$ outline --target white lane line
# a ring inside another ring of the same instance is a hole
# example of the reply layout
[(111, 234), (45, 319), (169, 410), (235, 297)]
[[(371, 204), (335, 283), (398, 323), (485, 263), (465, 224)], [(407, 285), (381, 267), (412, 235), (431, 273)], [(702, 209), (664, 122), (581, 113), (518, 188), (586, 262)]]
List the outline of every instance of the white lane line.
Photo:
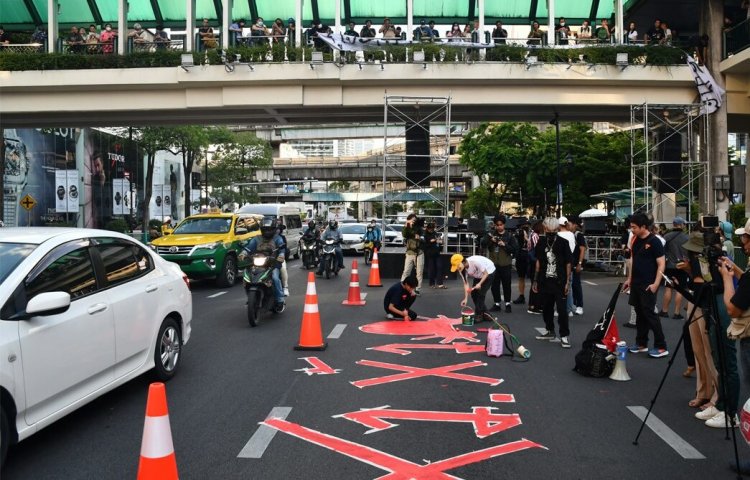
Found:
[(343, 332), (347, 325), (345, 324), (337, 324), (330, 333), (327, 338), (332, 339), (336, 339), (340, 338)]
[(597, 283), (586, 280), (583, 280), (583, 283), (585, 283), (589, 285), (598, 286), (598, 284)]
[[(265, 425), (260, 425), (258, 429), (237, 456), (239, 458), (252, 458), (256, 459), (261, 458), (266, 449), (278, 431)], [(274, 407), (269, 414), (266, 419), (273, 418), (286, 419), (292, 409), (291, 407)]]
[(212, 295), (210, 295), (206, 298), (215, 298), (225, 294), (226, 293), (227, 293), (226, 291), (223, 291), (216, 293)]
[[(685, 459), (705, 459), (705, 456), (677, 434), (653, 414), (650, 414), (646, 425), (658, 436), (677, 452), (681, 456)], [(647, 407), (639, 406), (628, 406), (627, 408), (637, 417), (642, 421), (645, 417), (648, 411)]]

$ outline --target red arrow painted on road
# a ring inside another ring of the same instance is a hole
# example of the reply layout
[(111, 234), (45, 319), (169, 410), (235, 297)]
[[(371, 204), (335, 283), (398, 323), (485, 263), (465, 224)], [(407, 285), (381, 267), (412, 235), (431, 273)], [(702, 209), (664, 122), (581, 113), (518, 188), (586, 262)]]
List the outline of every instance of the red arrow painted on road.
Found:
[(457, 354), (484, 352), (486, 347), (479, 345), (471, 345), (459, 342), (455, 344), (455, 342), (447, 345), (443, 344), (390, 344), (368, 348), (368, 350), (373, 350), (403, 355), (407, 355), (416, 349), (440, 349), (455, 350)]
[(385, 420), (406, 420), (419, 421), (472, 423), (477, 438), (484, 438), (522, 424), (519, 414), (503, 414), (493, 413), (494, 407), (472, 407), (472, 412), (423, 411), (409, 410), (392, 410), (387, 406), (370, 409), (365, 409), (334, 416), (334, 418), (342, 417), (370, 428), (365, 434), (382, 431), (399, 425)]
[(317, 374), (318, 375), (326, 375), (339, 373), (342, 370), (338, 369), (334, 369), (321, 360), (317, 357), (303, 357), (298, 360), (304, 360), (308, 362), (314, 368), (307, 368), (297, 369), (293, 371), (301, 371), (306, 373), (309, 375)]
[(469, 342), (480, 342), (475, 332), (460, 330), (454, 327), (463, 321), (459, 318), (453, 319), (441, 315), (436, 318), (429, 319), (425, 321), (413, 321), (409, 322), (397, 321), (383, 321), (364, 325), (358, 328), (365, 333), (388, 335), (408, 335), (415, 336), (410, 340), (423, 340), (441, 338), (440, 343), (447, 344), (457, 340), (465, 340)]
[(492, 378), (459, 373), (454, 373), (458, 370), (461, 370), (478, 366), (486, 366), (487, 364), (477, 360), (459, 364), (430, 368), (423, 368), (382, 362), (378, 362), (367, 360), (360, 360), (355, 363), (362, 365), (400, 371), (405, 373), (396, 374), (388, 376), (360, 380), (351, 382), (354, 386), (361, 388), (404, 380), (407, 380), (429, 376), (433, 376), (488, 384), (494, 386), (502, 383), (503, 379)]
[(270, 418), (261, 423), (282, 432), (389, 472), (387, 475), (381, 476), (376, 480), (446, 480), (459, 478), (444, 472), (446, 471), (493, 458), (499, 456), (534, 448), (547, 448), (530, 440), (524, 439), (460, 455), (424, 465), (417, 464), (376, 449), (330, 435), (278, 418)]

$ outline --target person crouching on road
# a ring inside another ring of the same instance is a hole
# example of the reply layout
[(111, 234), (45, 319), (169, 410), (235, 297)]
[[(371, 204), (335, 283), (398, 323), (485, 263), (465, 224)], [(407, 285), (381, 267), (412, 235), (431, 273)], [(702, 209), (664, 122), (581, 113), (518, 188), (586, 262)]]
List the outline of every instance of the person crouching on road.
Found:
[[(488, 312), (485, 302), (486, 296), (492, 284), (496, 269), (494, 263), (489, 259), (485, 257), (477, 255), (465, 258), (460, 254), (454, 254), (451, 258), (451, 272), (458, 272), (463, 281), (465, 294), (460, 306), (466, 306), (468, 296), (470, 293), (474, 304), (476, 322), (489, 321), (494, 321), (494, 319)], [(468, 276), (473, 278), (473, 285), (469, 287), (468, 280)]]
[(402, 281), (391, 286), (386, 293), (384, 300), (384, 306), (387, 318), (392, 319), (401, 318), (405, 321), (415, 320), (418, 315), (411, 308), (416, 298), (415, 289), (417, 285), (416, 277), (410, 276)]
[(263, 253), (268, 256), (276, 255), (278, 264), (273, 268), (272, 274), (272, 278), (277, 305), (277, 310), (279, 312), (283, 310), (278, 308), (284, 306), (285, 300), (280, 275), (280, 265), (284, 262), (286, 254), (284, 241), (280, 238), (275, 220), (267, 217), (261, 221), (261, 236), (254, 237), (250, 240), (241, 253), (241, 258), (250, 255), (256, 252)]
[(568, 312), (566, 300), (570, 283), (572, 266), (572, 253), (568, 242), (565, 238), (558, 236), (559, 222), (555, 217), (549, 217), (544, 220), (545, 235), (540, 238), (535, 248), (536, 263), (532, 287), (533, 291), (539, 294), (539, 302), (542, 306), (543, 315), (546, 331), (535, 339), (555, 341), (557, 337), (554, 332), (554, 309), (557, 307), (560, 339), (562, 348), (570, 348), (568, 316)]

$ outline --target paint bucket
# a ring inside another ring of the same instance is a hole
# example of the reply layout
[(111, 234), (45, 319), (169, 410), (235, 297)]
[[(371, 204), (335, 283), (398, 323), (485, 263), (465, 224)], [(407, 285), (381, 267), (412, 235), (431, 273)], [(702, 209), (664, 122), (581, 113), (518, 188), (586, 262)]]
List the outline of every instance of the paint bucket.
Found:
[(528, 359), (531, 357), (531, 352), (524, 347), (525, 346), (520, 345), (516, 350), (519, 356), (523, 358)]
[(465, 306), (461, 311), (462, 325), (467, 326), (474, 326), (474, 310)]

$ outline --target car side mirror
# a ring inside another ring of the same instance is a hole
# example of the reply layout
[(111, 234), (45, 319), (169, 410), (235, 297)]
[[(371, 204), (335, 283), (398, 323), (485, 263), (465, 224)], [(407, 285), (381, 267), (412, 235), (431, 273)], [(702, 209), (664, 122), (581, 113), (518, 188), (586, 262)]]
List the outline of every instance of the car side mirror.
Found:
[(54, 315), (62, 313), (68, 310), (71, 300), (70, 295), (66, 292), (56, 291), (54, 292), (47, 292), (39, 294), (32, 298), (27, 304), (25, 313), (25, 317), (28, 318), (35, 316)]
[(242, 227), (239, 227), (235, 229), (235, 234), (238, 235), (244, 235), (248, 233), (248, 231), (246, 228)]

